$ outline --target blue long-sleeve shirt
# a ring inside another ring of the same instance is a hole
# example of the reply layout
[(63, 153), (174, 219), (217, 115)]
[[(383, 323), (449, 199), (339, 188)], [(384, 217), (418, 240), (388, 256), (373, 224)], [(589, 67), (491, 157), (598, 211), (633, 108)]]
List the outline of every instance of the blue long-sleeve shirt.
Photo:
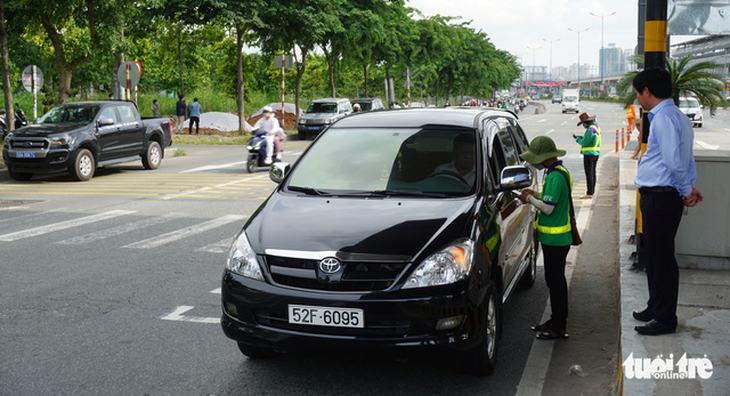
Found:
[(202, 109), (202, 107), (199, 102), (195, 101), (190, 106), (190, 117), (198, 117), (199, 119)]
[(693, 146), (694, 134), (690, 119), (678, 109), (671, 99), (666, 99), (654, 107), (649, 113), (650, 128), (646, 152), (641, 158), (635, 183), (636, 187), (653, 187), (668, 186), (676, 188), (682, 197), (690, 194), (696, 178), (696, 172), (693, 154)]

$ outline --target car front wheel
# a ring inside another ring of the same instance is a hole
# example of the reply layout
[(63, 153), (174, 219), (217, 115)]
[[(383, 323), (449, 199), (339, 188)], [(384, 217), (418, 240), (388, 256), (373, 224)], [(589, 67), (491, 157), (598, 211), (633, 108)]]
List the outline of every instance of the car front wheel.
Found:
[(494, 282), (490, 282), (485, 303), (485, 319), (482, 340), (478, 346), (464, 352), (461, 360), (465, 370), (469, 374), (486, 376), (491, 374), (495, 368), (497, 363), (498, 349), (498, 341), (500, 332), (501, 320), (500, 316), (501, 312), (501, 298), (498, 286)]
[(81, 149), (76, 156), (74, 164), (69, 171), (72, 177), (77, 180), (82, 181), (86, 181), (90, 180), (93, 176), (95, 169), (95, 160), (91, 152), (87, 149)]

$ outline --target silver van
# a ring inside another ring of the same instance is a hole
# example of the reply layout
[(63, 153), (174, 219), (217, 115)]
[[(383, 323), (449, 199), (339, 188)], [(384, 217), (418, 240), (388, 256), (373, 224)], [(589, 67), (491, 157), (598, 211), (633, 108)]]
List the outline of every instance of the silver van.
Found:
[(324, 98), (312, 100), (304, 113), (299, 119), (297, 124), (298, 136), (299, 140), (305, 140), (310, 134), (316, 136), (331, 124), (340, 119), (353, 112), (350, 100), (346, 98)]

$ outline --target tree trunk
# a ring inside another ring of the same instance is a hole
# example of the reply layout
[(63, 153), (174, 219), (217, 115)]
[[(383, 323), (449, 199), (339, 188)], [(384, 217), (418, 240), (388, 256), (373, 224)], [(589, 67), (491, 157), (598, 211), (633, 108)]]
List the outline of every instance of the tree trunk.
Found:
[(368, 75), (369, 69), (368, 64), (364, 64), (363, 66), (364, 84), (364, 96), (365, 98), (369, 97), (368, 94), (368, 81), (369, 77)]
[(436, 81), (435, 82), (435, 96), (434, 94), (435, 106), (439, 107), (438, 106), (439, 100), (438, 101), (439, 95), (439, 87), (440, 77), (437, 77)]
[(239, 132), (245, 132), (245, 95), (244, 97), (245, 89), (243, 79), (242, 49), (243, 45), (243, 35), (245, 28), (239, 24), (236, 26), (237, 42), (237, 90), (238, 96), (237, 100), (239, 121)]
[(184, 92), (183, 71), (183, 65), (182, 42), (182, 28), (178, 32), (178, 53), (179, 73), (180, 89), (179, 94), (184, 96)]
[(0, 58), (2, 73), (2, 82), (4, 95), (6, 114), (6, 120), (7, 132), (10, 132), (14, 130), (14, 113), (12, 92), (10, 79), (9, 64), (9, 54), (7, 40), (7, 34), (5, 25), (4, 4), (4, 0), (0, 0)]
[[(296, 66), (297, 72), (295, 82), (295, 110), (297, 121), (300, 113), (300, 94), (301, 80), (305, 71), (306, 67), (306, 60), (309, 50), (313, 44), (309, 44), (303, 47), (299, 46), (302, 58), (300, 63)], [(290, 48), (295, 48), (295, 45), (292, 40), (292, 47)], [(296, 56), (296, 50), (295, 52), (295, 58)]]
[(386, 66), (385, 74), (386, 82), (385, 80), (386, 97), (388, 101), (389, 105), (389, 108), (393, 108), (393, 105), (395, 102), (394, 92), (392, 97), (391, 94), (392, 89), (391, 91), (390, 81), (389, 70)]
[(328, 65), (328, 70), (330, 85), (331, 93), (331, 97), (336, 97), (336, 92), (334, 78), (334, 72), (333, 67), (334, 69), (333, 61), (332, 57), (329, 51), (327, 50), (326, 45), (321, 45)]

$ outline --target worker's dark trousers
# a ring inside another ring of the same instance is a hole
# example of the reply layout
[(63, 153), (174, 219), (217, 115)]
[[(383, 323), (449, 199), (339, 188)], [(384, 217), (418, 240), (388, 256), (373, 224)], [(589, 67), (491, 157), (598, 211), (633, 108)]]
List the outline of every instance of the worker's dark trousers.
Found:
[(544, 270), (546, 282), (549, 289), (551, 308), (551, 323), (558, 329), (565, 329), (568, 313), (568, 289), (565, 274), (566, 258), (571, 246), (551, 246), (542, 244), (544, 263)]
[(596, 177), (596, 169), (599, 156), (595, 155), (584, 155), (584, 166), (587, 182), (587, 195), (593, 195), (595, 191)]

